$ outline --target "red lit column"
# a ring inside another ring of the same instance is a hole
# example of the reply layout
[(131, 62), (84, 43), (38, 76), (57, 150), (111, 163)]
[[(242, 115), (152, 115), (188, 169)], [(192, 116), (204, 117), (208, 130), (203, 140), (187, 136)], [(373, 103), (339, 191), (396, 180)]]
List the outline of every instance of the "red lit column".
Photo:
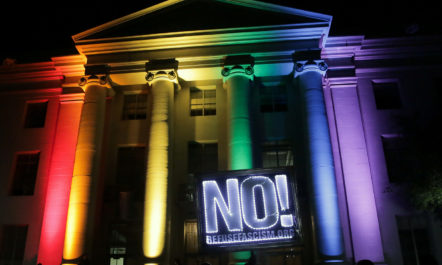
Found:
[(105, 118), (105, 114), (106, 98), (109, 92), (109, 88), (106, 76), (91, 75), (87, 78), (82, 78), (83, 82), (85, 94), (81, 117), (75, 156), (75, 160), (71, 186), (63, 254), (63, 264), (76, 264), (84, 254), (91, 254), (86, 251), (91, 240), (90, 235), (92, 235), (93, 201), (97, 191), (97, 180), (99, 172), (99, 164)]
[(83, 102), (83, 97), (76, 95), (61, 95), (59, 101), (59, 108), (57, 114), (56, 128), (50, 167), (48, 174), (48, 180), (39, 248), (37, 262), (47, 265), (60, 265), (62, 258), (63, 246), (65, 234), (66, 221), (74, 160), (81, 110)]

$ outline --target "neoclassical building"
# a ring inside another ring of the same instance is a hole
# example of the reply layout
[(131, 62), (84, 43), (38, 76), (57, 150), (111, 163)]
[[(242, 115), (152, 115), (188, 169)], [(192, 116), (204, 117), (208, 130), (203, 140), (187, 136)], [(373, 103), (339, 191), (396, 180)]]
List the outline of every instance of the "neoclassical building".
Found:
[[(442, 36), (367, 39), (363, 36), (329, 36), (332, 16), (250, 0), (169, 0), (72, 36), (79, 55), (56, 57), (47, 62), (24, 64), (5, 64), (0, 67), (1, 154), (0, 173), (0, 265), (39, 264), (45, 265), (82, 264), (86, 258), (92, 264), (128, 265), (137, 264), (242, 264), (253, 260), (258, 264), (354, 264), (363, 258), (384, 265), (421, 264), (430, 256), (442, 264), (442, 225), (436, 218), (413, 208), (405, 198), (401, 186), (396, 183), (398, 174), (406, 174), (410, 162), (401, 158), (401, 129), (396, 122), (397, 117), (419, 112), (421, 117), (429, 117), (441, 103)], [(270, 219), (287, 228), (296, 227), (296, 235), (284, 234), (284, 245), (262, 223)], [(226, 181), (209, 181), (214, 194), (211, 208), (207, 209), (206, 188), (201, 183), (212, 175), (232, 177)], [(245, 197), (247, 186), (245, 177), (255, 178), (250, 187), (253, 201), (242, 198), (235, 207), (234, 193)], [(253, 232), (219, 235), (214, 231), (235, 231), (235, 225)], [(288, 176), (290, 184), (283, 196), (280, 176)], [(205, 215), (210, 209), (217, 218), (212, 225)], [(275, 204), (269, 204), (267, 194), (273, 194)], [(293, 206), (297, 209), (289, 215), (283, 212)], [(277, 214), (271, 217), (270, 208)]]

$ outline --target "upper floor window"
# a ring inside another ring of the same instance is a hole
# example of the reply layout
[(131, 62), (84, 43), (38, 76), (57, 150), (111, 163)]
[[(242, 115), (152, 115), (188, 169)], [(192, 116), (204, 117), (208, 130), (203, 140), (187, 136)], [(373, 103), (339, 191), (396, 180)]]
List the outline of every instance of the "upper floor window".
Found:
[(287, 97), (286, 86), (282, 85), (276, 86), (262, 86), (260, 90), (260, 106), (261, 112), (286, 112), (288, 108), (287, 105)]
[(143, 93), (138, 93), (140, 94), (128, 94), (124, 95), (122, 118), (124, 120), (139, 120), (146, 119), (147, 105), (147, 94)]
[(28, 226), (24, 225), (2, 225), (0, 233), (0, 264), (9, 265), (22, 265), (24, 256)]
[(386, 81), (380, 80), (382, 81), (373, 81), (372, 83), (375, 100), (376, 108), (381, 110), (388, 109), (400, 109), (402, 106), (399, 90), (398, 83), (395, 81)]
[(48, 102), (46, 101), (42, 101), (44, 102), (28, 102), (26, 108), (25, 124), (25, 128), (43, 128), (45, 124), (46, 115)]
[(205, 87), (190, 87), (190, 116), (203, 116), (216, 115), (216, 90), (214, 86), (209, 86)]
[(265, 168), (282, 167), (293, 166), (293, 154), (290, 145), (285, 141), (273, 141), (265, 143), (262, 147), (262, 167)]
[(116, 168), (116, 184), (124, 191), (132, 192), (133, 199), (138, 200), (144, 200), (144, 185), (146, 170), (146, 154), (144, 146), (125, 146), (118, 149)]
[(188, 173), (198, 174), (199, 173), (205, 173), (210, 172), (217, 171), (218, 167), (218, 143), (210, 143), (188, 142)]
[(10, 195), (34, 195), (34, 189), (38, 170), (39, 158), (39, 152), (33, 153), (17, 154), (15, 164), (15, 169), (13, 177), (13, 182), (10, 191)]
[(400, 180), (408, 177), (414, 172), (415, 166), (414, 161), (411, 157), (406, 142), (404, 138), (400, 136), (395, 136), (385, 135), (381, 137), (385, 159), (387, 171), (390, 182), (396, 182)]

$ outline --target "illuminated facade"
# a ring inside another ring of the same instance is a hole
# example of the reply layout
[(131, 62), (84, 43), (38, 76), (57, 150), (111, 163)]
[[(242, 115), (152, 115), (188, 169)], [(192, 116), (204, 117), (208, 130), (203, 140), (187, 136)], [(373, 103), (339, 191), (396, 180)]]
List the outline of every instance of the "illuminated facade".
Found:
[[(287, 168), (295, 175), (303, 240), (292, 246), (270, 246), (253, 251), (258, 264), (353, 264), (360, 259), (369, 259), (378, 264), (416, 264), (416, 256), (431, 255), (442, 263), (442, 231), (440, 223), (433, 216), (417, 212), (401, 198), (401, 189), (394, 184), (394, 168), (386, 163), (391, 146), (401, 135), (394, 118), (419, 111), (422, 117), (430, 116), (441, 102), (440, 91), (442, 37), (366, 39), (362, 36), (330, 37), (331, 16), (248, 0), (187, 1), (169, 0), (73, 36), (79, 55), (52, 58), (50, 62), (4, 65), (0, 69), (0, 83), (2, 123), (0, 198), (1, 211), (0, 264), (77, 264), (85, 257), (95, 264), (127, 265), (136, 264), (171, 264), (177, 259), (183, 264), (243, 264), (251, 257), (251, 251), (206, 252), (198, 247), (197, 216), (203, 209), (196, 206), (195, 185), (199, 174), (221, 171), (267, 168)], [(271, 178), (256, 176), (229, 183), (233, 195), (249, 188), (237, 185), (262, 182), (260, 190), (279, 197), (265, 205), (276, 213), (281, 200), (284, 178), (279, 175)], [(255, 211), (255, 218), (246, 216), (248, 227), (271, 227), (280, 220), (283, 227), (293, 225), (290, 214), (260, 219)], [(255, 189), (250, 194), (242, 193), (235, 207), (242, 205), (241, 213), (253, 212), (247, 201)], [(217, 184), (207, 181), (205, 185), (216, 193)], [(219, 215), (230, 215), (227, 205)], [(243, 225), (232, 217), (232, 226)], [(211, 220), (212, 229), (217, 229), (216, 220)], [(213, 200), (222, 198), (221, 191)]]

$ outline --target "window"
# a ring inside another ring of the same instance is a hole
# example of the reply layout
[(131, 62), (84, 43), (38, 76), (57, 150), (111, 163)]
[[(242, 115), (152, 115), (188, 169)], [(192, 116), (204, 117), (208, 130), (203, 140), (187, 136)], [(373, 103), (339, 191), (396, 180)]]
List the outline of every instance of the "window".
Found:
[(389, 180), (389, 181), (393, 183), (405, 178), (409, 177), (413, 174), (415, 167), (414, 160), (410, 156), (407, 146), (403, 137), (397, 136), (385, 135), (381, 137), (385, 159)]
[(42, 128), (44, 127), (48, 102), (44, 101), (45, 102), (41, 102), (27, 103), (26, 111), (25, 124), (25, 128)]
[(286, 88), (283, 84), (279, 86), (265, 86), (261, 87), (260, 92), (260, 96), (261, 104), (260, 106), (261, 112), (287, 112), (287, 97)]
[(376, 104), (376, 108), (380, 110), (389, 109), (398, 109), (402, 107), (399, 90), (397, 82), (383, 82), (373, 81), (372, 83), (375, 100)]
[(290, 146), (287, 142), (283, 141), (275, 141), (269, 142), (264, 144), (262, 148), (262, 167), (265, 168), (282, 167), (293, 166), (293, 154)]
[(205, 87), (190, 87), (190, 116), (203, 116), (216, 115), (216, 90), (214, 86), (209, 86)]
[(0, 253), (0, 265), (22, 265), (23, 261), (24, 254), (26, 242), (27, 232), (28, 226), (22, 225), (3, 225), (1, 230)]
[(39, 152), (34, 153), (19, 154), (16, 156), (15, 169), (12, 186), (10, 191), (10, 195), (33, 195), (38, 170), (39, 156)]
[(111, 234), (109, 252), (109, 258), (110, 256), (109, 264), (112, 265), (124, 265), (125, 263), (125, 259), (127, 255), (126, 250), (127, 252), (127, 243), (128, 245), (126, 233), (127, 228), (125, 225), (121, 224), (117, 224), (113, 223), (115, 224), (111, 224)]
[(130, 94), (124, 95), (123, 109), (122, 118), (124, 120), (139, 120), (146, 119), (147, 103), (147, 94), (141, 93), (137, 94)]
[(189, 142), (188, 147), (188, 173), (198, 174), (217, 171), (218, 167), (218, 147), (217, 143), (209, 143)]
[(194, 254), (198, 253), (198, 242), (197, 221), (195, 220), (185, 220), (184, 225), (184, 241), (185, 249), (186, 253), (190, 254)]
[(146, 161), (145, 146), (130, 146), (126, 147), (119, 147), (117, 156), (116, 177), (116, 183), (118, 186), (120, 191), (130, 192), (131, 195), (120, 195), (121, 198), (126, 198), (123, 200), (127, 200), (129, 196), (130, 199), (135, 201), (144, 200), (144, 189), (146, 169)]
[(419, 260), (419, 264), (423, 265), (426, 264), (434, 264), (434, 258), (431, 254), (431, 247), (430, 247), (426, 220), (424, 216), (396, 216), (396, 218), (403, 261), (403, 265), (418, 265), (417, 260)]

